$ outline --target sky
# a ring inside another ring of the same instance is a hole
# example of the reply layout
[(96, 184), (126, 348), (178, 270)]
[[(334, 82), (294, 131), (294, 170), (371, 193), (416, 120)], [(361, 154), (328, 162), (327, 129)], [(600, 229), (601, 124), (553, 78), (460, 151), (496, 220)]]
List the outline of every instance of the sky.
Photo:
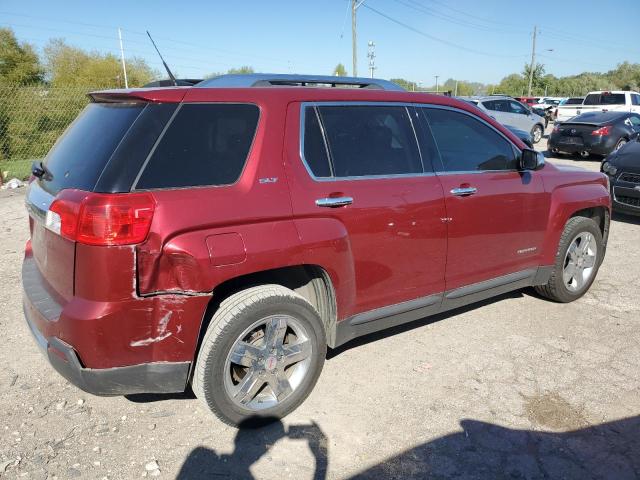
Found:
[[(240, 1), (192, 0), (188, 2), (133, 0), (86, 1), (0, 0), (0, 27), (11, 27), (21, 41), (27, 41), (40, 50), (52, 38), (64, 38), (69, 44), (89, 50), (119, 54), (118, 27), (122, 29), (125, 57), (143, 57), (154, 68), (161, 71), (162, 66), (144, 31), (149, 30), (170, 67), (181, 78), (195, 78), (247, 64), (260, 72), (328, 74), (341, 62), (352, 75), (350, 0), (307, 1), (303, 0)], [(375, 76), (382, 78), (406, 78), (426, 86), (434, 84), (436, 75), (443, 81), (449, 78), (495, 84), (510, 73), (521, 72), (525, 63), (531, 60), (532, 28), (538, 27), (537, 45), (538, 61), (545, 64), (546, 72), (561, 76), (590, 71), (608, 71), (623, 61), (640, 62), (640, 43), (636, 34), (640, 8), (640, 0), (619, 0), (610, 3), (599, 0), (539, 0), (535, 2), (518, 0), (366, 0), (357, 10), (358, 75), (368, 76), (367, 43), (375, 42)]]

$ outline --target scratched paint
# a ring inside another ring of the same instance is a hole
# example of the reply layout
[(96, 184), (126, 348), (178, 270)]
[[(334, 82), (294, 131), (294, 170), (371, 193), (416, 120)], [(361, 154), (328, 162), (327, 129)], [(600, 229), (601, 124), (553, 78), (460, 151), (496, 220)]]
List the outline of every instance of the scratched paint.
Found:
[(170, 311), (159, 321), (157, 331), (157, 336), (139, 340), (131, 342), (130, 344), (132, 347), (136, 347), (145, 346), (162, 341), (172, 335), (172, 332), (168, 331), (168, 324), (170, 319), (173, 312)]

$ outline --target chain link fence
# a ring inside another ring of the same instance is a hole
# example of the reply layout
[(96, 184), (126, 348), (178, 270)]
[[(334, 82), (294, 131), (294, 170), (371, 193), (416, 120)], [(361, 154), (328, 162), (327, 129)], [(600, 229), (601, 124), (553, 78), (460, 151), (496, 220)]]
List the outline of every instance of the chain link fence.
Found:
[(50, 87), (45, 85), (29, 86), (7, 85), (0, 85), (0, 175), (6, 179), (13, 177), (23, 178), (29, 174), (31, 161), (44, 157), (57, 139), (89, 101), (87, 93), (93, 89), (86, 87)]

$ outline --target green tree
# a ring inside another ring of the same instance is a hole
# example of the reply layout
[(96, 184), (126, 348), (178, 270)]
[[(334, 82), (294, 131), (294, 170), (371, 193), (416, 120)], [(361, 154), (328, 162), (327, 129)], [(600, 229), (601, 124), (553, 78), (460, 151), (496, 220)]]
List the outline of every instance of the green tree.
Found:
[(347, 76), (347, 71), (345, 67), (342, 63), (338, 63), (340, 64), (337, 64), (333, 71), (332, 75), (335, 76), (340, 76), (342, 77)]
[(250, 74), (254, 73), (254, 71), (253, 67), (249, 66), (243, 66), (236, 68), (232, 68), (227, 71), (228, 74)]
[(397, 84), (403, 88), (408, 91), (418, 91), (419, 89), (417, 83), (401, 78), (391, 78), (390, 81)]
[[(61, 39), (52, 39), (44, 49), (46, 71), (51, 84), (55, 86), (86, 86), (94, 88), (124, 87), (124, 78), (120, 59), (112, 54), (104, 54), (97, 52), (88, 52), (76, 47), (70, 46)], [(143, 59), (135, 58), (125, 61), (129, 87), (136, 87), (141, 86), (158, 76), (157, 72), (151, 69)]]
[(13, 31), (8, 28), (0, 28), (0, 84), (20, 84), (20, 85), (37, 83), (42, 81), (44, 72), (39, 60), (32, 46), (27, 43), (21, 43), (17, 40)]

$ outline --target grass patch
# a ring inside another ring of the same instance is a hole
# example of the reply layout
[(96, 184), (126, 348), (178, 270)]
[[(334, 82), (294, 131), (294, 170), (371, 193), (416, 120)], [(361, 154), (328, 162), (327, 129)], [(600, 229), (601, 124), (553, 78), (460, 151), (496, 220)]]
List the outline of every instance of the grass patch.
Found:
[(5, 182), (13, 178), (17, 178), (20, 180), (27, 180), (31, 174), (31, 165), (33, 160), (0, 160), (0, 174), (2, 177), (2, 181)]

